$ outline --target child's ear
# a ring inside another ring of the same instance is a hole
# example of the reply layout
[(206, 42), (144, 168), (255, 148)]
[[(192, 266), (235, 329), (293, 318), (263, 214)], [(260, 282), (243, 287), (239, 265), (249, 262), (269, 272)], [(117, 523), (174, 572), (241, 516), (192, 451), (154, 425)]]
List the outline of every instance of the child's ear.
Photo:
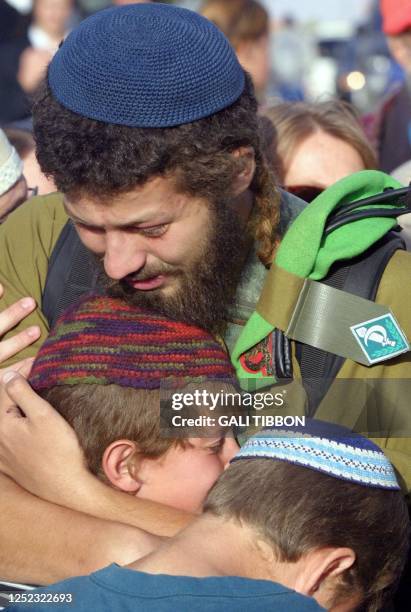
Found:
[(102, 467), (106, 476), (113, 486), (125, 492), (132, 493), (137, 493), (141, 485), (136, 476), (130, 469), (130, 460), (133, 454), (135, 454), (137, 447), (135, 443), (129, 440), (116, 440), (105, 449), (102, 460)]
[[(301, 568), (295, 584), (293, 588), (298, 592), (315, 598), (319, 604), (328, 609), (330, 608), (330, 601), (335, 600), (335, 593), (338, 586), (344, 573), (354, 565), (356, 558), (355, 552), (351, 549), (341, 547), (337, 548), (325, 547), (314, 550), (308, 552), (301, 561)], [(358, 594), (353, 591), (353, 599), (358, 598)]]

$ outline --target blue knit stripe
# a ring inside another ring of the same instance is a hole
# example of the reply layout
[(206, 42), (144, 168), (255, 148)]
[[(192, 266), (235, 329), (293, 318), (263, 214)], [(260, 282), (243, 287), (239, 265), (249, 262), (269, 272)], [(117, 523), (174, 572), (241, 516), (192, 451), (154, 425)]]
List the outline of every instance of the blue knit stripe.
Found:
[[(383, 453), (379, 450), (357, 448), (346, 444), (320, 438), (298, 437), (262, 437), (261, 433), (248, 440), (233, 460), (256, 458), (268, 458), (286, 461), (322, 472), (332, 476), (360, 484), (382, 488), (400, 490), (393, 468)], [(358, 440), (367, 440), (359, 435)]]
[(246, 443), (245, 447), (249, 444), (253, 446), (269, 447), (276, 444), (280, 439), (284, 445), (288, 444), (292, 447), (298, 446), (302, 448), (311, 449), (313, 456), (316, 452), (322, 455), (329, 453), (351, 462), (366, 461), (368, 465), (377, 467), (381, 466), (381, 462), (385, 461), (385, 457), (381, 450), (367, 449), (359, 448), (350, 444), (351, 441), (342, 437), (341, 442), (331, 441), (327, 439), (312, 437), (308, 438), (298, 437), (295, 438), (286, 436), (287, 437), (275, 436), (262, 438), (257, 435), (251, 439)]

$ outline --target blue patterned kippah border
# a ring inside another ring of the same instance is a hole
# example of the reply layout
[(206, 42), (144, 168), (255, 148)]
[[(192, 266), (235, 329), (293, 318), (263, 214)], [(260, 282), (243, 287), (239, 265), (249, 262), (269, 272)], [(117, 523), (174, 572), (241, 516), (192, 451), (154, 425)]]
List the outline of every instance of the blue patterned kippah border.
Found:
[[(393, 467), (380, 448), (363, 436), (350, 432), (344, 428), (334, 425), (330, 429), (329, 424), (307, 419), (307, 426), (304, 431), (288, 430), (265, 430), (248, 439), (232, 461), (253, 458), (264, 458), (285, 461), (324, 473), (337, 478), (367, 486), (385, 489), (396, 490), (400, 489)], [(325, 426), (320, 434), (322, 424)], [(327, 437), (327, 430), (331, 434)], [(316, 423), (312, 427), (310, 423)]]

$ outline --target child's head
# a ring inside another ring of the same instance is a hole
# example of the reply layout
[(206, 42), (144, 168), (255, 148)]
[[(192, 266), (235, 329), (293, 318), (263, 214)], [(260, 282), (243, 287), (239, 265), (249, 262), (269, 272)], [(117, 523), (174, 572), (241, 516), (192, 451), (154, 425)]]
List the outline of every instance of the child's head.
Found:
[(393, 468), (380, 449), (370, 441), (341, 427), (307, 419), (305, 429), (289, 431), (263, 431), (248, 440), (210, 491), (204, 506), (204, 511), (252, 528), (256, 533), (256, 541), (262, 541), (270, 551), (273, 563), (281, 567), (279, 573), (282, 584), (314, 598), (327, 609), (348, 612), (363, 604), (368, 611), (379, 610), (383, 598), (399, 579), (407, 555), (409, 528), (409, 520), (405, 500), (397, 482)]
[(221, 430), (207, 431), (205, 436), (180, 439), (162, 436), (160, 422), (160, 384), (168, 379), (233, 379), (233, 371), (227, 355), (221, 346), (206, 332), (194, 326), (172, 321), (129, 306), (120, 300), (98, 296), (87, 297), (63, 314), (40, 351), (33, 366), (30, 381), (33, 387), (59, 411), (75, 430), (90, 470), (107, 483), (131, 494), (191, 511), (199, 510), (206, 494), (238, 447), (232, 437), (223, 435)]

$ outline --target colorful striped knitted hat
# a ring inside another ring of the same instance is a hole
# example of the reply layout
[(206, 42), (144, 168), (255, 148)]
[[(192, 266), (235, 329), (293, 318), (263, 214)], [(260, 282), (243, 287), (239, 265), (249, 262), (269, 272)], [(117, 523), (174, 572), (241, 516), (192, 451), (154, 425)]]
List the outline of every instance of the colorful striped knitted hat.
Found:
[(34, 389), (39, 391), (59, 385), (94, 384), (113, 384), (141, 389), (158, 389), (165, 378), (234, 380), (234, 373), (228, 357), (221, 345), (208, 333), (193, 325), (173, 321), (161, 316), (132, 307), (118, 299), (92, 295), (84, 298), (61, 316), (37, 355), (30, 377), (30, 382)]
[(327, 474), (336, 478), (371, 487), (394, 490), (400, 490), (393, 467), (380, 448), (368, 439), (341, 426), (317, 420), (307, 418), (304, 427), (300, 426), (291, 428), (267, 429), (249, 438), (231, 462), (243, 459), (261, 458), (285, 461)]

